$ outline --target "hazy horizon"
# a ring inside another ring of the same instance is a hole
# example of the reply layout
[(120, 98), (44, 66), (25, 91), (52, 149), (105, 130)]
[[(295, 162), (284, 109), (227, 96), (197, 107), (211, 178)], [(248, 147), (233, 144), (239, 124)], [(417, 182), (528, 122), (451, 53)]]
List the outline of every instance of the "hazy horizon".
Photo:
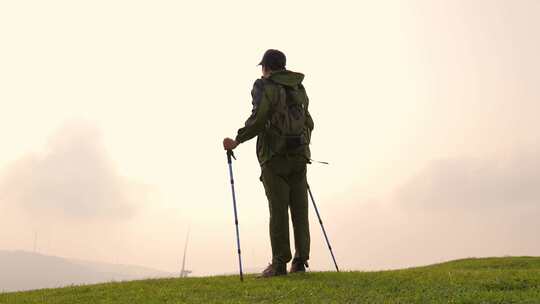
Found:
[[(315, 124), (311, 146), (313, 159), (331, 162), (329, 166), (315, 164), (308, 166), (308, 176), (341, 269), (370, 270), (422, 265), (461, 257), (517, 255), (540, 256), (537, 232), (540, 228), (540, 56), (540, 2), (532, 0), (386, 1), (334, 1), (327, 3), (274, 1), (273, 8), (281, 12), (268, 12), (268, 6), (251, 1), (150, 2), (112, 1), (75, 2), (69, 1), (1, 2), (0, 6), (0, 250), (33, 250), (35, 236), (38, 232), (37, 251), (49, 255), (105, 262), (139, 265), (169, 272), (179, 272), (187, 229), (191, 229), (186, 266), (196, 275), (236, 272), (237, 267), (233, 213), (226, 160), (221, 142), (224, 137), (233, 137), (251, 112), (250, 90), (261, 71), (256, 65), (267, 48), (281, 49), (287, 56), (289, 69), (303, 73)], [(253, 140), (237, 147), (234, 166), (243, 257), (246, 268), (263, 268), (271, 259), (268, 231), (268, 209)], [(333, 267), (314, 212), (310, 213), (313, 270), (329, 270)]]

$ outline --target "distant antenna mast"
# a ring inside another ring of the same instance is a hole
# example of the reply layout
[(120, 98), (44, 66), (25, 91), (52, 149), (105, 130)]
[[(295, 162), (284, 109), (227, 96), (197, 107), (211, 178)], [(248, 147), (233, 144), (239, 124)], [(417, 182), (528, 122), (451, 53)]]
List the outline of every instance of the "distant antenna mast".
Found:
[(183, 278), (187, 277), (189, 273), (193, 272), (185, 269), (185, 264), (187, 248), (189, 237), (190, 230), (188, 227), (188, 232), (187, 232), (185, 244), (183, 256), (182, 262), (182, 266), (180, 274), (180, 277)]
[(37, 253), (37, 231), (35, 231), (34, 237), (33, 252), (36, 253)]

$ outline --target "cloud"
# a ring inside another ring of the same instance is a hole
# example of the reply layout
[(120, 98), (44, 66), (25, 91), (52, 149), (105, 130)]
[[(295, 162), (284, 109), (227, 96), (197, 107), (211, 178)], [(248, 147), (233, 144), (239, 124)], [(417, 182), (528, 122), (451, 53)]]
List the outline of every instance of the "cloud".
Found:
[(434, 161), (397, 191), (397, 200), (406, 207), (415, 206), (430, 209), (450, 209), (471, 208), (476, 209), (497, 208), (510, 209), (534, 207), (539, 207), (540, 195), (540, 149), (532, 149), (516, 152), (508, 156), (495, 159), (461, 158), (447, 159)]
[(99, 130), (90, 124), (79, 122), (75, 122), (66, 125), (51, 137), (43, 152), (39, 154), (28, 154), (8, 165), (0, 176), (0, 204), (18, 208), (30, 217), (49, 216), (72, 219), (125, 219), (133, 216), (137, 208), (145, 199), (148, 189), (129, 180), (119, 175), (113, 162), (108, 156)]
[[(363, 197), (359, 188), (356, 199), (337, 200), (330, 203), (320, 202), (326, 228), (331, 238), (333, 248), (344, 269), (363, 269), (396, 268), (439, 262), (445, 260), (474, 256), (540, 255), (540, 244), (537, 239), (540, 226), (540, 147), (528, 146), (515, 146), (511, 152), (501, 153), (496, 157), (486, 158), (465, 157), (448, 159), (434, 160), (404, 184), (394, 193), (375, 199)], [(318, 223), (312, 226), (313, 264), (321, 263), (328, 269), (332, 269), (321, 234), (317, 233)]]

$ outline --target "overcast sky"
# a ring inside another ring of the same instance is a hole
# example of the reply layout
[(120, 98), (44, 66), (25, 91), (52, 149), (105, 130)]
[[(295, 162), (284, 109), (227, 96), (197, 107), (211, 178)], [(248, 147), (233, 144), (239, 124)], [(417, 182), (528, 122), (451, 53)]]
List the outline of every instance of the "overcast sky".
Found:
[[(36, 231), (38, 252), (52, 255), (146, 266), (168, 271), (178, 271), (187, 229), (192, 232), (186, 264), (198, 275), (237, 271), (234, 224), (225, 153), (220, 145), (224, 136), (233, 137), (251, 112), (250, 89), (261, 70), (256, 65), (267, 48), (276, 48), (286, 52), (289, 69), (304, 73), (315, 128), (312, 139), (312, 158), (330, 162), (330, 166), (312, 164), (308, 177), (342, 269), (374, 269), (411, 266), (470, 256), (540, 255), (538, 237), (540, 209), (540, 57), (540, 2), (533, 0), (420, 1), (318, 1), (261, 1), (5, 1), (0, 4), (0, 250), (32, 250)], [(268, 210), (255, 153), (255, 141), (238, 146), (235, 170), (242, 246), (246, 268), (262, 268), (271, 260), (268, 233)], [(313, 270), (332, 269), (331, 261), (315, 218), (311, 216)]]

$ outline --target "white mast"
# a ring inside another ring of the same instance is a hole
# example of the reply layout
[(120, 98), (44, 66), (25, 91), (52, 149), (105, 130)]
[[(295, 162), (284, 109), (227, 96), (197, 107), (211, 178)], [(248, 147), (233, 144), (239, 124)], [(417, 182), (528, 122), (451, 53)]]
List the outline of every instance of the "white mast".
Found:
[(182, 262), (182, 266), (180, 274), (181, 279), (182, 278), (187, 277), (190, 272), (191, 274), (191, 271), (185, 269), (185, 264), (187, 248), (189, 237), (189, 235), (190, 231), (188, 227), (188, 232), (187, 232), (185, 244), (183, 256)]
[(34, 237), (33, 252), (36, 253), (37, 253), (37, 231), (35, 231)]

